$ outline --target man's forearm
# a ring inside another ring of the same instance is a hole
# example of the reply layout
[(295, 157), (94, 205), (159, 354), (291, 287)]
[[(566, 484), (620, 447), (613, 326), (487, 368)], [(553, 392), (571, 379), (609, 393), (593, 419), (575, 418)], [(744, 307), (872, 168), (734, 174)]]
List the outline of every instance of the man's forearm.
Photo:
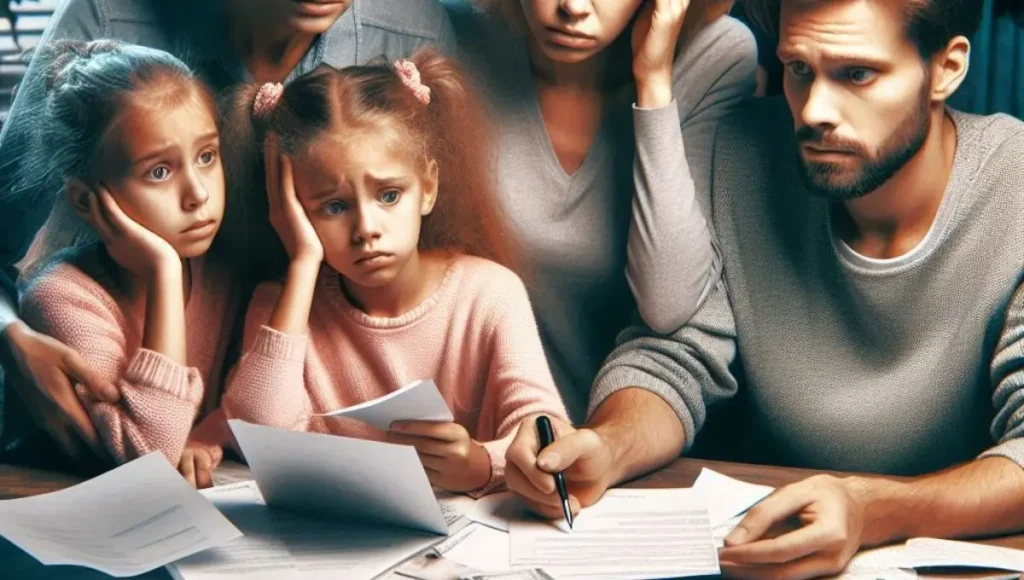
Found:
[(610, 395), (594, 412), (587, 426), (594, 430), (610, 448), (613, 458), (612, 486), (630, 480), (661, 467), (678, 457), (684, 447), (685, 439), (684, 429), (672, 407), (658, 395), (640, 388), (628, 388)]
[(1012, 461), (1001, 457), (987, 457), (941, 472), (906, 481), (855, 477), (848, 480), (854, 495), (865, 502), (864, 545), (875, 545), (916, 537), (958, 538), (1003, 534), (1024, 529), (1024, 469)]

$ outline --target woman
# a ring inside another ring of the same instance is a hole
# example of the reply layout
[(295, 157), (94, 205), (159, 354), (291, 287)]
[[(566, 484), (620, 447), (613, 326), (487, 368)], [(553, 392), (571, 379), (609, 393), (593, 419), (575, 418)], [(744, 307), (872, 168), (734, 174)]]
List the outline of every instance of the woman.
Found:
[(506, 208), (533, 271), (527, 282), (553, 373), (574, 421), (584, 419), (590, 386), (598, 369), (637, 306), (646, 323), (658, 332), (671, 333), (685, 324), (718, 278), (720, 265), (707, 220), (712, 141), (716, 123), (755, 89), (757, 64), (754, 38), (742, 24), (724, 15), (732, 3), (710, 0), (492, 0), (482, 9), (450, 10), (462, 52), (488, 92), (498, 127), (500, 152), (499, 185)]

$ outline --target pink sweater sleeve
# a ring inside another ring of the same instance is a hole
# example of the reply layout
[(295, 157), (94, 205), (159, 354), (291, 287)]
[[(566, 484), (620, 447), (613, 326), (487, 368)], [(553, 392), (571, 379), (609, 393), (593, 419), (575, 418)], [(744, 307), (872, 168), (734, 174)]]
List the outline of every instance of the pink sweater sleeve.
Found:
[(90, 413), (97, 430), (115, 461), (123, 463), (155, 450), (162, 451), (173, 465), (177, 465), (203, 396), (204, 386), (198, 370), (183, 366), (156, 352), (142, 348), (129, 349), (124, 319), (117, 304), (101, 286), (80, 271), (69, 266), (60, 265), (44, 273), (30, 285), (21, 302), (21, 315), (30, 326), (57, 339), (78, 352), (100, 377), (116, 385), (122, 397), (116, 404), (96, 401), (82, 388), (76, 389)]
[(255, 291), (246, 316), (243, 353), (229, 382), (223, 404), (227, 417), (252, 423), (294, 430), (307, 430), (309, 423), (311, 404), (305, 385), (304, 368), (308, 338), (283, 334), (266, 326), (280, 296), (281, 286), (275, 283), (263, 283)]
[(485, 394), (482, 403), (483, 412), (475, 438), (482, 442), (491, 459), (491, 481), (477, 494), (488, 493), (504, 484), (505, 453), (516, 434), (520, 423), (530, 415), (542, 413), (568, 421), (565, 407), (556, 387), (545, 357), (539, 333), (525, 287), (519, 278), (509, 272), (506, 283), (505, 277), (492, 277), (488, 290), (503, 299), (495, 309), (490, 345), (491, 359)]

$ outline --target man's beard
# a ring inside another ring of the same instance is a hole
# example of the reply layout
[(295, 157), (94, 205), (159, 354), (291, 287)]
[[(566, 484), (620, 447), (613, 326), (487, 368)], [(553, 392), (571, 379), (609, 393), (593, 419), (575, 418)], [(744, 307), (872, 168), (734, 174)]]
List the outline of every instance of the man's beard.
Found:
[(826, 162), (808, 162), (798, 153), (798, 165), (802, 179), (809, 190), (816, 195), (838, 201), (858, 198), (873, 192), (887, 182), (919, 152), (927, 137), (931, 122), (929, 101), (925, 95), (916, 108), (904, 119), (893, 133), (883, 144), (877, 156), (871, 156), (861, 143), (843, 140), (822, 133), (813, 127), (803, 127), (796, 132), (798, 144), (810, 143), (822, 149), (848, 151), (860, 160), (860, 166), (847, 170), (843, 164)]

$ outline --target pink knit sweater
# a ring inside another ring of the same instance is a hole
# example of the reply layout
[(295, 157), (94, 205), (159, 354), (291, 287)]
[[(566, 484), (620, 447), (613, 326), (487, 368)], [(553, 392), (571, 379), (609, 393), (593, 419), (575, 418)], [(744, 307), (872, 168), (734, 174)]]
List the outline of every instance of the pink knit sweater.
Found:
[(564, 419), (566, 412), (549, 371), (525, 288), (515, 273), (495, 263), (471, 256), (456, 256), (437, 290), (419, 306), (397, 318), (373, 318), (352, 306), (343, 294), (338, 273), (326, 267), (322, 269), (310, 314), (308, 337), (284, 335), (266, 326), (281, 292), (280, 284), (263, 284), (256, 290), (246, 318), (244, 354), (225, 394), (224, 407), (230, 417), (286, 429), (305, 430), (381, 440), (385, 434), (356, 420), (312, 416), (378, 398), (418, 379), (434, 379), (457, 422), (487, 449), (491, 462), (491, 479), (485, 489), (492, 489), (504, 482), (505, 452), (523, 417), (541, 412)]
[[(203, 257), (190, 261), (192, 284), (186, 311), (187, 366), (181, 365), (156, 352), (141, 348), (144, 318), (141, 309), (129, 311), (127, 298), (122, 294), (94, 249), (47, 267), (31, 280), (21, 301), (21, 316), (30, 326), (53, 337), (77, 351), (100, 377), (118, 386), (122, 400), (113, 404), (94, 400), (81, 386), (77, 389), (111, 455), (120, 464), (155, 450), (161, 450), (175, 467), (191, 434), (193, 443), (205, 444), (218, 458), (225, 430), (223, 411), (216, 410), (223, 381), (223, 363), (238, 313), (239, 294), (230, 276)], [(197, 416), (206, 418), (193, 431)]]

